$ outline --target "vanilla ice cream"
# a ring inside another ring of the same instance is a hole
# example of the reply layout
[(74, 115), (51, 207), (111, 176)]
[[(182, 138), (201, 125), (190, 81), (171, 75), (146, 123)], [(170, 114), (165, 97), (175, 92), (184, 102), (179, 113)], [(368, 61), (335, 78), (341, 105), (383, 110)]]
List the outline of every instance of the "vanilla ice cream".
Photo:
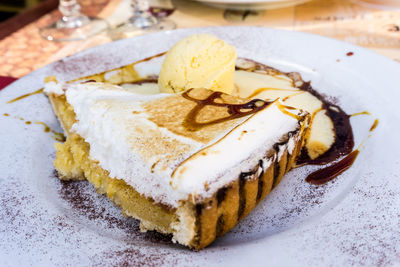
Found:
[(234, 87), (235, 62), (237, 57), (235, 48), (232, 46), (212, 35), (206, 34), (197, 34), (185, 38), (176, 43), (167, 53), (160, 72), (158, 83), (161, 92), (170, 93), (176, 93), (193, 88), (204, 88), (231, 94)]

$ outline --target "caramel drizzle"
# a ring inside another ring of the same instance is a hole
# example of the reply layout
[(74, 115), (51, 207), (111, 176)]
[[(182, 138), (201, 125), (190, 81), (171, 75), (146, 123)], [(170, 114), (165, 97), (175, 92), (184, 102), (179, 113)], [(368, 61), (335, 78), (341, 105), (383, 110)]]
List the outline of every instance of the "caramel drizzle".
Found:
[(305, 93), (307, 91), (299, 90), (299, 92), (289, 95), (285, 96), (282, 100), (282, 102), (285, 102), (286, 101), (292, 97)]
[[(42, 125), (44, 127), (43, 131), (47, 133), (51, 132), (53, 134), (52, 138), (57, 141), (62, 142), (64, 142), (66, 138), (63, 133), (57, 132), (49, 127), (46, 123), (39, 121), (33, 122), (38, 125)], [(31, 121), (27, 121), (24, 123), (28, 124), (32, 124), (32, 122)]]
[(298, 115), (299, 114), (295, 114), (287, 110), (296, 110), (296, 108), (289, 106), (283, 104), (277, 101), (277, 106), (281, 112), (296, 119), (297, 120), (301, 120), (304, 116), (304, 114)]
[(371, 113), (367, 111), (363, 111), (361, 112), (355, 113), (350, 115), (350, 117), (353, 117), (361, 115), (371, 115)]
[(379, 120), (377, 119), (375, 119), (374, 123), (371, 125), (373, 126), (371, 126), (369, 131), (371, 132), (375, 130), (379, 123)]
[[(25, 122), (26, 125), (32, 125), (33, 123), (38, 125), (42, 125), (44, 128), (43, 127), (44, 132), (49, 133), (51, 132), (53, 134), (52, 138), (57, 141), (62, 142), (64, 142), (66, 138), (63, 133), (57, 132), (49, 127), (46, 123), (39, 121), (30, 121), (18, 116), (13, 116), (14, 119), (18, 119), (21, 121)], [(7, 117), (8, 117), (11, 115), (7, 113), (2, 114)]]
[(265, 91), (292, 91), (296, 92), (300, 90), (292, 89), (285, 89), (279, 88), (267, 87), (264, 87), (256, 89), (253, 93), (248, 96), (247, 98), (252, 98)]
[[(107, 73), (111, 73), (115, 71), (119, 71), (126, 72), (125, 77), (128, 73), (128, 76), (133, 77), (133, 82), (141, 79), (141, 78), (135, 69), (135, 65), (139, 64), (140, 63), (146, 62), (158, 57), (164, 56), (167, 52), (164, 52), (148, 57), (127, 65), (109, 70), (99, 73), (92, 75), (87, 76), (78, 78), (67, 82), (70, 83), (78, 81), (82, 81), (92, 79), (99, 82), (106, 82), (108, 81), (104, 78)], [(126, 81), (123, 81), (118, 84), (126, 83)]]
[[(181, 95), (185, 98), (196, 103), (196, 105), (187, 115), (183, 122), (183, 126), (190, 131), (195, 131), (199, 130), (204, 127), (243, 117), (257, 112), (263, 109), (272, 103), (259, 99), (254, 99), (246, 103), (242, 104), (237, 104), (219, 103), (214, 100), (221, 99), (222, 92), (213, 92), (211, 95), (204, 99), (197, 99), (189, 96), (191, 89)], [(207, 106), (227, 107), (229, 115), (225, 117), (206, 122), (197, 122), (197, 117), (201, 110)]]
[(23, 95), (9, 101), (6, 103), (9, 104), (25, 98), (36, 94), (40, 94), (43, 93), (43, 88), (38, 90), (37, 90), (33, 92), (26, 94)]
[[(140, 63), (146, 62), (158, 57), (160, 57), (166, 54), (166, 52), (162, 52), (153, 56), (140, 60), (125, 66), (109, 70), (96, 74), (78, 78), (67, 82), (68, 83), (70, 83), (78, 81), (89, 82), (89, 81), (106, 82), (105, 75), (106, 73), (110, 73), (114, 71), (121, 70), (127, 72), (133, 77), (134, 81), (135, 82), (142, 79), (141, 78), (140, 76), (139, 76), (134, 68), (134, 66)], [(32, 92), (18, 97), (7, 102), (7, 104), (13, 103), (20, 100), (33, 95), (43, 93), (43, 88), (40, 89)], [(52, 81), (57, 82), (56, 78), (54, 76), (50, 76), (45, 79), (46, 83)], [(123, 81), (119, 84), (124, 83)], [(146, 82), (148, 81), (144, 81), (142, 82)], [(153, 80), (150, 81), (153, 82)]]

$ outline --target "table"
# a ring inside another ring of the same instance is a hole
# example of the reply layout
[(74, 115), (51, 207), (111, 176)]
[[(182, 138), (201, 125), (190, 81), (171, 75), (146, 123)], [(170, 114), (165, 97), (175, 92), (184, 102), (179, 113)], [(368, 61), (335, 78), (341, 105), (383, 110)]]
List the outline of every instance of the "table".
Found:
[[(302, 31), (326, 36), (362, 46), (400, 62), (400, 11), (377, 9), (360, 5), (349, 0), (314, 0), (298, 6), (274, 10), (256, 11), (236, 11), (211, 8), (198, 2), (187, 0), (152, 0), (151, 7), (172, 8), (174, 12), (168, 17), (176, 22), (178, 28), (233, 25), (254, 26), (262, 26), (297, 31)], [(41, 38), (37, 32), (40, 27), (56, 19), (59, 14), (58, 10), (53, 10), (0, 41), (0, 76), (22, 77), (36, 69), (67, 56), (91, 47), (113, 41), (105, 33), (82, 41), (58, 43), (48, 41)], [(130, 16), (130, 0), (82, 0), (81, 5), (84, 13), (108, 19), (111, 25), (116, 25)]]

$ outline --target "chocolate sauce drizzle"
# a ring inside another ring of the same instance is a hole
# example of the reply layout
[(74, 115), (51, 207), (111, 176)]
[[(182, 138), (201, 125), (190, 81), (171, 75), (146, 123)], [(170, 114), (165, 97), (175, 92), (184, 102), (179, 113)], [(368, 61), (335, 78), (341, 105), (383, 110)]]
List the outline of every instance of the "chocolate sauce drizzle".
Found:
[(315, 165), (324, 165), (332, 162), (338, 159), (343, 156), (350, 154), (353, 150), (354, 146), (354, 138), (352, 128), (350, 122), (350, 115), (346, 114), (340, 107), (331, 103), (327, 100), (321, 95), (312, 88), (309, 82), (304, 84), (300, 89), (305, 90), (316, 96), (319, 100), (323, 102), (323, 107), (332, 121), (334, 126), (335, 132), (335, 140), (333, 144), (329, 150), (315, 159), (311, 159), (308, 155), (307, 151), (305, 147), (303, 147), (302, 151), (297, 161), (298, 165), (310, 164)]
[(345, 157), (339, 161), (332, 164), (328, 166), (318, 170), (312, 173), (307, 176), (306, 181), (312, 184), (316, 185), (320, 185), (325, 183), (333, 179), (346, 170), (351, 167), (359, 153), (359, 150), (355, 150), (349, 154)]
[[(321, 185), (332, 180), (346, 170), (352, 166), (358, 154), (358, 150), (353, 151), (354, 145), (354, 138), (350, 120), (351, 115), (346, 114), (340, 107), (331, 103), (324, 97), (312, 88), (309, 82), (304, 84), (300, 89), (305, 90), (316, 96), (319, 100), (323, 102), (323, 106), (334, 125), (335, 135), (335, 141), (329, 150), (315, 159), (310, 158), (305, 147), (304, 146), (297, 160), (296, 164), (301, 165), (309, 164), (312, 165), (325, 165), (325, 166), (307, 176), (306, 181), (315, 185)], [(343, 158), (339, 161), (336, 161), (340, 158)]]
[[(325, 97), (312, 88), (310, 82), (304, 82), (298, 73), (291, 72), (285, 73), (273, 68), (257, 62), (250, 60), (255, 65), (250, 69), (241, 69), (248, 71), (262, 70), (272, 75), (277, 74), (283, 74), (293, 79), (293, 81), (303, 81), (302, 86), (298, 87), (301, 90), (307, 91), (319, 99), (323, 103), (323, 107), (332, 121), (334, 126), (335, 134), (335, 139), (334, 143), (329, 150), (315, 159), (310, 158), (305, 147), (302, 149), (301, 153), (296, 162), (298, 166), (311, 164), (312, 165), (328, 165), (309, 175), (306, 180), (311, 183), (319, 185), (327, 182), (333, 179), (338, 175), (351, 166), (358, 154), (353, 151), (354, 145), (354, 138), (352, 128), (350, 122), (350, 115), (346, 114), (340, 107), (332, 103)], [(242, 68), (235, 67), (237, 70)], [(354, 53), (347, 55), (350, 56)]]
[[(236, 119), (242, 117), (255, 113), (263, 109), (272, 103), (259, 99), (254, 99), (246, 103), (242, 104), (237, 104), (219, 103), (214, 100), (221, 98), (222, 92), (214, 92), (205, 99), (197, 99), (190, 96), (189, 93), (193, 90), (191, 89), (181, 94), (184, 98), (196, 103), (196, 105), (187, 115), (183, 123), (183, 126), (190, 131), (195, 131), (199, 130), (204, 127), (215, 124), (224, 122), (230, 120)], [(226, 107), (229, 114), (228, 116), (210, 121), (204, 122), (197, 122), (197, 117), (201, 110), (207, 106)]]

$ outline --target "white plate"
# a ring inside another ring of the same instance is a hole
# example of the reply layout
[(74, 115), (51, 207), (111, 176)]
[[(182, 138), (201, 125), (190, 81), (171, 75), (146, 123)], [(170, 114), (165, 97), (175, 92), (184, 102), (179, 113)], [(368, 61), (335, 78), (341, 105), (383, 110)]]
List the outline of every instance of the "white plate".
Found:
[[(329, 265), (386, 265), (400, 262), (400, 155), (398, 102), (400, 95), (398, 88), (399, 64), (362, 48), (314, 35), (254, 27), (219, 27), (180, 30), (136, 37), (93, 48), (40, 69), (21, 79), (0, 92), (0, 265), (71, 265), (75, 266), (88, 265), (155, 264), (171, 264), (207, 266), (217, 264), (233, 266), (240, 265), (318, 266)], [(55, 75), (62, 81), (111, 69), (165, 51), (184, 36), (200, 32), (212, 33), (236, 46), (239, 55), (276, 67), (284, 71), (299, 71), (318, 91), (334, 97), (348, 114), (367, 110), (375, 116), (356, 116), (352, 119), (357, 143), (365, 140), (362, 150), (353, 167), (332, 182), (317, 188), (303, 181), (309, 167), (295, 169), (288, 174), (281, 183), (251, 214), (229, 233), (204, 250), (193, 252), (154, 234), (139, 233), (137, 222), (123, 217), (118, 209), (102, 196), (98, 196), (87, 182), (64, 184), (55, 178), (52, 163), (54, 157), (53, 138), (39, 125), (28, 125), (13, 116), (22, 117), (26, 120), (46, 122), (52, 128), (61, 130), (45, 95), (35, 95), (11, 104), (4, 104), (8, 100), (42, 87), (44, 76)], [(380, 120), (379, 126), (368, 140), (368, 130), (376, 115)], [(354, 56), (345, 56), (349, 52), (353, 52)], [(2, 114), (9, 113), (9, 118)]]
[(240, 10), (263, 10), (283, 8), (301, 4), (311, 0), (195, 0), (197, 1), (210, 6), (223, 9)]

